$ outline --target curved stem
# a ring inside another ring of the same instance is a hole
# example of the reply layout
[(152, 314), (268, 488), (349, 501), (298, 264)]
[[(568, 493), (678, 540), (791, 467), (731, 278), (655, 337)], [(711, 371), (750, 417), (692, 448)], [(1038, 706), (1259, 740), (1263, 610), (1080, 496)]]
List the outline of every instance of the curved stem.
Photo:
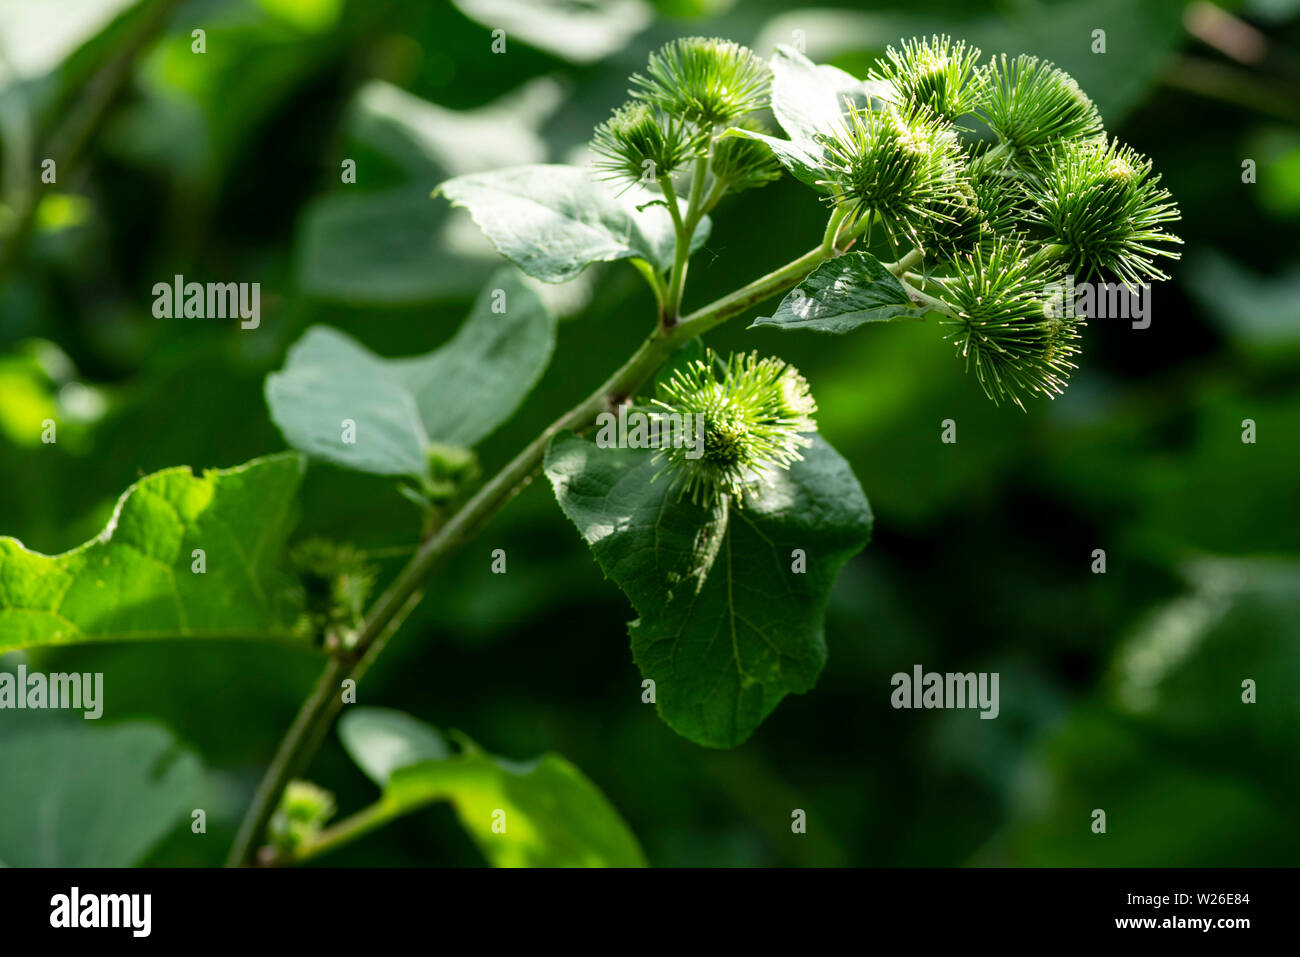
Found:
[[(382, 799), (323, 830), (314, 838), (304, 844), (290, 857), (275, 863), (299, 863), (318, 856), (361, 837), (403, 814), (420, 809), (414, 806), (397, 807)], [(436, 803), (432, 800), (425, 803)]]
[[(510, 461), (424, 543), (372, 607), (347, 657), (331, 661), (286, 735), (247, 812), (227, 862), (231, 866), (247, 865), (288, 781), (299, 772), (324, 737), (342, 703), (339, 689), (346, 678), (359, 679), (422, 596), (423, 586), (437, 565), (492, 518), (530, 479), (541, 464), (551, 440), (563, 430), (581, 431), (594, 424), (600, 412), (611, 410), (633, 395), (680, 346), (761, 302), (793, 288), (826, 258), (821, 244), (791, 262), (688, 315), (670, 327), (659, 326), (618, 370), (583, 400), (559, 417)], [(906, 270), (910, 256), (886, 267), (897, 276)]]
[(347, 667), (343, 661), (335, 659), (328, 663), (282, 741), (272, 762), (258, 787), (251, 805), (242, 822), (227, 859), (227, 866), (240, 866), (249, 863), (257, 840), (264, 830), (279, 801), (280, 796), (289, 782), (299, 771), (299, 764), (304, 763), (309, 754), (303, 746), (306, 739), (317, 725), (341, 685)]
[(660, 304), (660, 326), (665, 327), (674, 323), (678, 316), (689, 256), (690, 240), (693, 228), (688, 232), (688, 221), (683, 220), (674, 186), (670, 175), (666, 175), (661, 180), (662, 188), (674, 226), (675, 234), (674, 259), (666, 292)]
[(828, 258), (836, 252), (836, 242), (841, 225), (849, 213), (849, 208), (845, 205), (838, 205), (831, 214), (823, 237), (822, 254)]
[(728, 191), (728, 184), (726, 180), (718, 178), (709, 192), (701, 208), (701, 214), (705, 215), (712, 211), (712, 210)]

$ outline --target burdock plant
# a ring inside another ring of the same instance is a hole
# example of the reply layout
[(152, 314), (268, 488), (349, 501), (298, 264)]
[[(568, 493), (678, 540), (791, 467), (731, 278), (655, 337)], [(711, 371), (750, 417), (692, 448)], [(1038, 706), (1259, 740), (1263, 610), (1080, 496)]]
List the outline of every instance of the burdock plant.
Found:
[[(466, 209), (506, 258), (537, 280), (565, 282), (590, 263), (629, 259), (654, 293), (656, 318), (648, 338), (602, 385), (560, 417), (440, 524), (363, 622), (354, 646), (361, 655), (392, 627), (431, 569), (502, 506), (538, 467), (605, 574), (624, 590), (638, 614), (630, 629), (633, 659), (657, 691), (656, 707), (673, 729), (702, 744), (727, 747), (745, 739), (786, 694), (810, 689), (825, 660), (822, 617), (829, 589), (843, 563), (868, 541), (872, 515), (852, 470), (819, 433), (810, 384), (784, 360), (750, 351), (722, 357), (699, 347), (699, 336), (777, 296), (784, 299), (755, 325), (844, 333), (874, 320), (929, 319), (990, 398), (1025, 408), (1028, 398), (1059, 396), (1080, 359), (1082, 322), (1060, 299), (1065, 278), (1112, 279), (1130, 285), (1164, 277), (1156, 263), (1176, 259), (1177, 238), (1165, 231), (1178, 213), (1147, 159), (1106, 136), (1096, 106), (1067, 73), (1033, 56), (987, 58), (962, 40), (934, 35), (891, 47), (864, 81), (813, 63), (796, 51), (781, 47), (769, 62), (729, 40), (690, 37), (666, 44), (631, 80), (628, 100), (593, 131), (591, 169), (534, 165), (460, 177), (443, 184), (437, 194)], [(806, 254), (708, 304), (685, 309), (687, 267), (724, 200), (773, 182), (784, 169), (816, 193), (827, 212), (825, 231)], [(699, 422), (698, 445), (611, 448), (583, 438), (603, 413), (626, 407), (669, 421)], [(533, 299), (520, 289), (508, 315), (521, 317)]]
[[(272, 417), (296, 451), (197, 476), (184, 467), (146, 477), (125, 493), (106, 532), (65, 555), (43, 556), (0, 538), (0, 649), (96, 639), (266, 635), (306, 645), (328, 661), (257, 791), (229, 859), (246, 864), (267, 841), (276, 863), (312, 858), (430, 800), (451, 799), (487, 857), (500, 863), (642, 863), (635, 840), (593, 785), (555, 754), (528, 765), (497, 763), (464, 738), (455, 755), (437, 733), (391, 713), (355, 718), (343, 736), (385, 793), (377, 804), (326, 828), (334, 803), (311, 785), (294, 784), (346, 699), (448, 561), (540, 470), (604, 573), (626, 593), (638, 616), (629, 629), (633, 658), (662, 718), (696, 743), (725, 748), (746, 740), (787, 694), (810, 690), (826, 660), (823, 613), (839, 568), (869, 540), (872, 512), (852, 470), (819, 433), (809, 382), (781, 359), (750, 352), (723, 357), (701, 349), (700, 336), (783, 295), (754, 325), (844, 333), (870, 322), (928, 318), (995, 402), (1059, 395), (1080, 358), (1081, 325), (1055, 293), (1069, 274), (1133, 285), (1165, 277), (1158, 265), (1174, 260), (1176, 207), (1146, 158), (1105, 135), (1097, 108), (1068, 74), (1033, 56), (991, 58), (947, 36), (902, 42), (863, 81), (781, 47), (769, 62), (732, 41), (691, 37), (666, 44), (631, 81), (630, 98), (593, 132), (591, 166), (526, 165), (454, 178), (435, 193), (466, 210), (506, 259), (455, 336), (429, 355), (387, 360), (327, 326), (308, 329), (265, 385)], [(628, 260), (648, 284), (657, 306), (647, 336), (607, 378), (484, 478), (476, 446), (512, 416), (547, 367), (556, 341), (556, 319), (529, 281), (568, 282), (592, 263)], [(785, 170), (814, 192), (828, 219), (805, 254), (711, 302), (685, 309), (687, 268), (724, 200), (769, 183)], [(398, 481), (420, 510), (401, 570), (380, 582), (366, 553), (320, 541), (286, 547), (304, 460), (302, 455)], [(584, 438), (603, 414), (632, 407), (701, 423), (697, 448), (609, 448)], [(510, 807), (509, 836), (489, 832), (489, 809)], [(490, 561), (505, 572), (504, 550), (479, 546), (465, 561)]]

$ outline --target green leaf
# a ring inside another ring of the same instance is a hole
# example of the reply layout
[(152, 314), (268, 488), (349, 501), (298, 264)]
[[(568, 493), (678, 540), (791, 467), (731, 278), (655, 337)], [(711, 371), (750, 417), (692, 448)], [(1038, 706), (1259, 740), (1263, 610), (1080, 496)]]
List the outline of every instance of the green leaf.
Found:
[[(847, 463), (820, 437), (788, 472), (778, 471), (742, 510), (721, 501), (709, 511), (680, 497), (649, 451), (602, 449), (570, 434), (553, 441), (545, 466), (561, 508), (577, 527), (605, 574), (626, 593), (640, 617), (630, 625), (633, 655), (644, 676), (656, 682), (657, 705), (664, 720), (679, 733), (700, 744), (725, 748), (743, 742), (787, 694), (812, 688), (827, 658), (822, 623), (829, 591), (842, 565), (868, 542), (872, 520), (868, 504)], [(795, 573), (796, 549), (802, 550), (807, 570)]]
[(822, 148), (812, 140), (787, 140), (742, 128), (730, 128), (723, 135), (729, 137), (739, 137), (758, 141), (768, 146), (778, 161), (796, 178), (805, 184), (821, 191), (827, 191), (818, 182), (826, 177), (821, 168), (822, 160)]
[(393, 772), (401, 768), (427, 760), (449, 758), (450, 751), (442, 736), (436, 729), (401, 711), (374, 707), (353, 708), (340, 720), (339, 735), (346, 751), (366, 774), (382, 788), (386, 786)]
[(922, 318), (928, 310), (913, 303), (899, 281), (873, 256), (864, 252), (850, 252), (823, 263), (783, 299), (773, 316), (756, 318), (750, 327), (775, 326), (784, 329), (801, 329), (840, 334), (851, 331), (866, 322)]
[(793, 141), (811, 140), (817, 133), (827, 133), (839, 126), (848, 104), (860, 108), (878, 106), (890, 91), (888, 85), (873, 81), (862, 81), (833, 66), (815, 64), (800, 52), (788, 46), (779, 46), (772, 58), (772, 109), (777, 122)]
[(295, 255), (298, 285), (310, 296), (356, 304), (394, 305), (427, 302), (443, 297), (472, 295), (499, 261), (490, 245), (478, 238), (483, 250), (461, 249), (452, 238), (449, 211), (428, 203), (426, 186), (354, 194), (342, 192), (321, 197), (308, 204), (302, 216)]
[[(340, 734), (351, 757), (384, 789), (381, 801), (366, 815), (369, 828), (441, 800), (451, 801), (459, 820), (491, 865), (502, 867), (529, 866), (644, 866), (645, 860), (635, 836), (597, 787), (566, 759), (552, 752), (523, 763), (492, 757), (462, 737), (462, 751), (450, 757), (438, 752), (442, 738), (435, 729), (399, 712), (354, 707), (341, 719)], [(403, 756), (415, 760), (403, 764)]]
[(384, 305), (422, 302), (455, 296), (472, 296), (501, 263), (494, 247), (447, 205), (428, 201), (429, 184), (454, 176), (546, 159), (548, 149), (539, 131), (565, 96), (557, 79), (539, 76), (475, 110), (452, 110), (433, 104), (390, 84), (375, 80), (361, 87), (348, 108), (345, 123), (347, 156), (357, 157), (358, 181), (312, 200), (302, 215), (296, 250), (297, 281), (311, 296), (354, 303)]
[(100, 729), (88, 723), (43, 728), (0, 737), (0, 858), (10, 867), (124, 867), (137, 863), (170, 831), (189, 816), (202, 771), (198, 757), (180, 746), (166, 730), (150, 723), (134, 722)]
[[(556, 319), (518, 274), (509, 268), (497, 272), (479, 297), (465, 323), (448, 343), (424, 357), (381, 359), (343, 333), (325, 326), (312, 327), (289, 351), (284, 369), (267, 377), (265, 392), (271, 415), (290, 445), (313, 456), (361, 471), (389, 475), (425, 475), (430, 450), (437, 446), (471, 448), (510, 416), (544, 372), (554, 346)], [(345, 419), (355, 424), (355, 434), (344, 435)]]
[[(163, 470), (138, 481), (123, 494), (106, 529), (92, 541), (55, 557), (29, 551), (14, 538), (0, 538), (0, 651), (34, 645), (174, 637), (290, 637), (294, 618), (279, 577), (280, 561), (304, 464), (300, 455), (289, 453), (258, 459), (229, 470), (208, 470), (199, 478), (186, 466)], [(203, 573), (195, 572), (196, 550), (203, 550)]]
[[(564, 282), (577, 276), (588, 264), (640, 257), (663, 272), (673, 265), (674, 233), (671, 217), (662, 204), (657, 195), (636, 187), (619, 196), (585, 169), (571, 166), (538, 164), (462, 176), (447, 181), (435, 190), (455, 205), (467, 208), (472, 218), (502, 254), (529, 275), (546, 282)], [(692, 238), (692, 252), (707, 240), (711, 224), (704, 216)]]
[(823, 150), (814, 137), (840, 128), (847, 105), (876, 108), (883, 103), (882, 96), (890, 92), (887, 85), (873, 81), (862, 81), (835, 67), (815, 64), (801, 53), (787, 46), (779, 46), (772, 58), (772, 110), (779, 124), (788, 136), (788, 140), (741, 128), (728, 129), (724, 135), (756, 140), (768, 146), (781, 164), (800, 181), (821, 191), (826, 191), (817, 181), (825, 178), (821, 170)]

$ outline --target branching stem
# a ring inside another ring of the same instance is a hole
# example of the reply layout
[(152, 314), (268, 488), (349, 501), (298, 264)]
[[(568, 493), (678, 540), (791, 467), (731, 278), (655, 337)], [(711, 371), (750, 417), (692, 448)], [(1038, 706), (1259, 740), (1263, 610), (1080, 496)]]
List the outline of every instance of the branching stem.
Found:
[[(302, 771), (323, 740), (341, 706), (343, 681), (359, 679), (421, 598), (425, 584), (436, 567), (458, 546), (473, 536), (528, 483), (541, 464), (552, 439), (563, 431), (582, 431), (595, 424), (599, 412), (610, 411), (633, 396), (670, 356), (686, 343), (760, 303), (793, 288), (828, 257), (822, 243), (800, 257), (667, 326), (662, 322), (619, 369), (583, 400), (559, 417), (511, 460), (420, 546), (413, 556), (371, 608), (347, 657), (331, 659), (280, 745), (248, 809), (227, 862), (229, 867), (252, 864), (256, 847), (289, 781)], [(341, 824), (330, 830), (329, 846), (366, 831), (376, 821), (366, 816), (340, 832)], [(921, 253), (916, 250), (887, 267), (896, 277), (921, 260)], [(857, 223), (844, 238), (850, 239), (866, 227)], [(676, 196), (670, 196), (670, 210)]]

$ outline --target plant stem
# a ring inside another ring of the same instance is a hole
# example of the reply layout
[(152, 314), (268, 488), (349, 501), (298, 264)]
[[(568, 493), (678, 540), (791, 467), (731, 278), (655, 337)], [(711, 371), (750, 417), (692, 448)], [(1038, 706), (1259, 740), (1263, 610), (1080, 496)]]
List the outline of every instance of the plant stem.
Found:
[(702, 207), (705, 186), (708, 176), (708, 170), (713, 150), (711, 139), (710, 144), (705, 154), (697, 158), (688, 205), (686, 222), (692, 233), (704, 211)]
[(282, 741), (271, 764), (259, 785), (227, 858), (227, 866), (240, 866), (250, 863), (255, 844), (271, 817), (285, 788), (310, 753), (302, 746), (329, 707), (329, 702), (337, 693), (347, 669), (346, 662), (333, 658), (326, 666)]
[(709, 214), (726, 193), (728, 189), (728, 184), (726, 180), (718, 178), (709, 192), (701, 208), (701, 214)]
[(823, 257), (830, 258), (836, 251), (836, 241), (840, 227), (849, 212), (848, 205), (837, 205), (830, 217), (823, 238), (822, 251)]
[(914, 248), (896, 262), (887, 266), (894, 275), (901, 277), (905, 272), (921, 262), (924, 254), (922, 250)]
[[(319, 746), (341, 704), (340, 686), (345, 679), (358, 680), (422, 596), (423, 585), (437, 565), (458, 545), (474, 534), (529, 481), (542, 462), (552, 439), (563, 430), (581, 431), (593, 425), (600, 412), (613, 410), (646, 382), (666, 359), (682, 345), (756, 305), (795, 286), (826, 258), (821, 244), (791, 262), (688, 315), (670, 327), (659, 326), (618, 370), (592, 393), (553, 422), (510, 461), (424, 543), (372, 607), (348, 655), (330, 662), (284, 738), (247, 812), (227, 862), (229, 867), (249, 864), (257, 841), (274, 811), (287, 784)], [(887, 266), (897, 276), (921, 259), (919, 251)]]
[[(925, 293), (916, 288), (900, 277), (900, 283), (911, 300), (919, 305), (927, 306), (929, 310), (947, 316), (953, 316), (953, 309), (946, 302)], [(924, 318), (923, 315), (916, 318)]]
[(665, 175), (661, 180), (662, 188), (674, 226), (675, 234), (674, 259), (666, 293), (660, 303), (660, 327), (671, 326), (678, 318), (686, 271), (689, 259), (690, 235), (687, 225), (683, 220), (675, 190), (670, 175)]
[(382, 798), (376, 802), (323, 830), (314, 838), (297, 849), (290, 858), (276, 863), (298, 863), (320, 855), (352, 841), (382, 826), (397, 817), (436, 802), (437, 798), (432, 798), (418, 806), (412, 805), (399, 805)]

